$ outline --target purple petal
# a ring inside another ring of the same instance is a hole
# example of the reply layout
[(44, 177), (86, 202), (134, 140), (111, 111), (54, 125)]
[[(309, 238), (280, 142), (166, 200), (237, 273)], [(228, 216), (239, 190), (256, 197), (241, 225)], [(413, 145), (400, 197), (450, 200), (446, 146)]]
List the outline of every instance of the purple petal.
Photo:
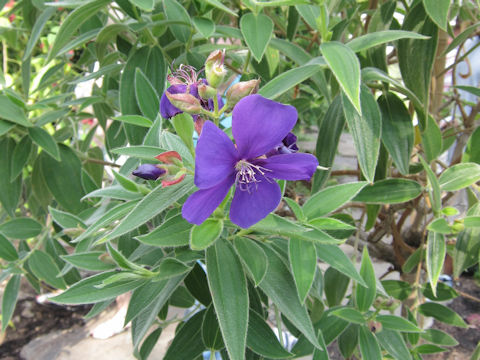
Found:
[(199, 225), (211, 215), (224, 199), (236, 178), (232, 175), (219, 184), (211, 188), (198, 190), (189, 197), (184, 204), (182, 210), (182, 215), (188, 222)]
[(218, 184), (234, 172), (238, 154), (232, 142), (228, 136), (210, 121), (206, 121), (204, 125), (196, 147), (195, 172), (194, 181), (196, 186), (201, 189), (210, 188)]
[(265, 171), (265, 175), (271, 178), (287, 180), (309, 180), (313, 175), (318, 165), (318, 161), (314, 155), (303, 153), (292, 153), (290, 154), (283, 154), (270, 157), (266, 159), (259, 159), (254, 161), (254, 164), (261, 166), (270, 171)]
[(265, 98), (259, 95), (251, 95), (242, 99), (235, 107), (233, 111), (232, 130), (237, 147), (242, 159), (252, 159), (265, 154), (281, 143), (296, 123), (297, 117), (297, 112), (295, 108), (291, 106), (282, 104)]
[(250, 191), (242, 190), (237, 186), (231, 205), (230, 212), (230, 220), (234, 223), (243, 228), (248, 228), (264, 218), (270, 213), (276, 209), (280, 202), (281, 198), (281, 191), (279, 186), (275, 181), (268, 179), (262, 177), (261, 181), (250, 185)]
[(132, 172), (132, 174), (138, 177), (148, 180), (155, 180), (159, 177), (166, 173), (166, 171), (152, 164), (141, 164), (137, 169)]

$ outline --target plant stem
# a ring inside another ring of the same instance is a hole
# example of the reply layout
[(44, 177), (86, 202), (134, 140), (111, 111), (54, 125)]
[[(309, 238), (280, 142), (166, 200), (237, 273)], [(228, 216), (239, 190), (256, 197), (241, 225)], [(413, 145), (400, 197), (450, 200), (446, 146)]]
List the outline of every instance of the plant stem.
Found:
[(210, 358), (208, 359), (213, 360), (217, 359), (215, 357), (215, 351), (210, 350)]
[(244, 65), (242, 69), (242, 75), (246, 73), (250, 60), (251, 56), (251, 54), (250, 49), (247, 54), (247, 55)]

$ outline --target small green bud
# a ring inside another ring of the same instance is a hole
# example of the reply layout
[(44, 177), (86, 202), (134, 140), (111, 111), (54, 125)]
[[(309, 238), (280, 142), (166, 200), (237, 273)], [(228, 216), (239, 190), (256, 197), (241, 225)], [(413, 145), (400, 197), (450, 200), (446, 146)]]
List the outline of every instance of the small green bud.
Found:
[(202, 83), (203, 84), (198, 85), (198, 92), (201, 98), (206, 100), (214, 98), (217, 94), (217, 90), (214, 88), (210, 86), (206, 85)]
[(225, 76), (226, 72), (224, 65), (224, 61), (225, 51), (216, 50), (209, 55), (205, 63), (205, 72), (207, 81), (211, 87), (216, 88), (222, 83)]

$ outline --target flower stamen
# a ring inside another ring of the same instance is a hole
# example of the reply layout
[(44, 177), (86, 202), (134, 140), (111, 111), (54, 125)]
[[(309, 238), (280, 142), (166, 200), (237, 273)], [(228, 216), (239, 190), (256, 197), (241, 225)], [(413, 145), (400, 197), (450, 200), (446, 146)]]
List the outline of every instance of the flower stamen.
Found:
[(262, 181), (256, 177), (259, 174), (264, 177), (268, 180), (264, 173), (272, 171), (261, 166), (255, 165), (245, 160), (241, 160), (236, 163), (235, 167), (236, 173), (235, 185), (241, 190), (250, 192), (251, 185), (254, 184), (257, 189), (258, 183)]

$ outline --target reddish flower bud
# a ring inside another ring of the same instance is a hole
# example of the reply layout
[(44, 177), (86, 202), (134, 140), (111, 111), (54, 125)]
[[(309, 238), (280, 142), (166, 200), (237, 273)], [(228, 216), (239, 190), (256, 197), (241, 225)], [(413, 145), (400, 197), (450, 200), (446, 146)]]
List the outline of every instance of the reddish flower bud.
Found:
[(258, 87), (261, 80), (251, 80), (237, 83), (231, 86), (227, 92), (226, 95), (228, 108), (231, 109), (243, 98), (249, 95), (254, 94), (258, 91)]
[(180, 110), (184, 112), (195, 114), (201, 113), (203, 109), (199, 100), (194, 96), (188, 93), (172, 94), (166, 91), (166, 95), (171, 104)]

